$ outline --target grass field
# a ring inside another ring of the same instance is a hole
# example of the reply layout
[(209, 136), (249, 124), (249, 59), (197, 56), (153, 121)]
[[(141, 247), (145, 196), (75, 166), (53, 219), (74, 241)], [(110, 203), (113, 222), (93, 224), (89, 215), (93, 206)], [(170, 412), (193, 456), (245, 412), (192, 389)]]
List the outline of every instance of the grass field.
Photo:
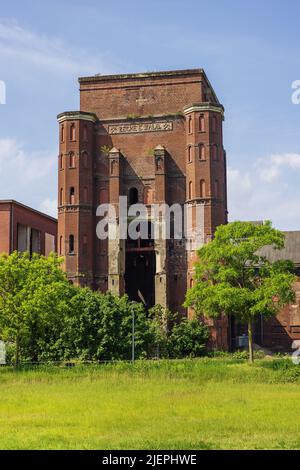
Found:
[(5, 368), (0, 369), (0, 449), (300, 449), (300, 366), (294, 366), (289, 359), (259, 360), (252, 366), (243, 361), (226, 358), (216, 359), (205, 358), (197, 360), (149, 362), (137, 362), (134, 367), (130, 364), (118, 364), (107, 366), (77, 366), (71, 369), (50, 366), (31, 370), (15, 371)]

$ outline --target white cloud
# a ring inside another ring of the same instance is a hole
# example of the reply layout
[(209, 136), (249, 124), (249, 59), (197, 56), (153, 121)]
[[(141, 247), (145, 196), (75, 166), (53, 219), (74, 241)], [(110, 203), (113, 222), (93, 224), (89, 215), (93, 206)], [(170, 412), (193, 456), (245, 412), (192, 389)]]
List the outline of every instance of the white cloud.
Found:
[(300, 154), (285, 153), (267, 156), (264, 160), (258, 159), (253, 164), (246, 172), (239, 168), (228, 168), (228, 198), (229, 220), (264, 220), (268, 219), (272, 220), (275, 226), (283, 230), (300, 230), (300, 186), (298, 182), (298, 178), (294, 176), (295, 170), (300, 171)]
[(43, 151), (39, 152), (30, 152), (25, 149), (23, 145), (14, 138), (9, 138), (5, 139), (0, 139), (0, 199), (15, 199), (27, 204), (36, 206), (36, 201), (42, 201), (52, 197), (56, 192), (56, 179), (57, 157), (56, 152)]
[(260, 173), (260, 177), (262, 181), (269, 183), (274, 181), (279, 178), (282, 169), (287, 168), (295, 170), (300, 170), (300, 154), (294, 153), (286, 153), (282, 154), (274, 154), (270, 155), (267, 159), (262, 160), (260, 159), (257, 164), (258, 169)]
[(57, 218), (57, 199), (53, 199), (47, 198), (46, 199), (42, 201), (39, 207), (39, 210), (53, 217)]
[(2, 20), (0, 22), (0, 56), (2, 63), (5, 60), (29, 63), (41, 69), (45, 69), (57, 72), (64, 72), (75, 75), (82, 73), (94, 73), (107, 71), (107, 60), (102, 60), (101, 55), (97, 54), (97, 57), (87, 54), (83, 49), (76, 48), (76, 50), (60, 39), (55, 37), (49, 37), (45, 35), (39, 35), (20, 26), (16, 20)]

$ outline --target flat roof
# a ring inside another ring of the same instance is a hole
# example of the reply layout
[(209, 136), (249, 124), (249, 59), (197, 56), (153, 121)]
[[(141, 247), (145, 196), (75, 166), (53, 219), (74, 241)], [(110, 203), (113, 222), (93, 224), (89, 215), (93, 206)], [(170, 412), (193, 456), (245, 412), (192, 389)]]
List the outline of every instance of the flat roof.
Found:
[(190, 75), (203, 74), (207, 78), (205, 74), (204, 69), (200, 68), (193, 68), (191, 69), (174, 70), (160, 71), (153, 71), (136, 73), (116, 74), (104, 75), (100, 74), (96, 74), (92, 76), (79, 77), (78, 80), (79, 82), (102, 81), (121, 80), (128, 79), (158, 78), (172, 76), (183, 76)]
[(8, 199), (10, 200), (0, 200), (0, 205), (5, 204), (7, 204), (16, 205), (35, 213), (42, 216), (47, 218), (57, 223), (57, 219), (49, 215), (37, 210), (30, 207), (24, 204), (12, 199)]

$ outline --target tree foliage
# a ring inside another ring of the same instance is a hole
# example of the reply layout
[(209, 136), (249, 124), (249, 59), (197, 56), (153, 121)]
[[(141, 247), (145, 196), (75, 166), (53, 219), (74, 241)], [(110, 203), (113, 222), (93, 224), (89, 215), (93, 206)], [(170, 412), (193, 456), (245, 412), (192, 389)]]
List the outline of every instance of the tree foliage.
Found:
[[(68, 360), (95, 361), (120, 360), (130, 360), (132, 352), (132, 329), (134, 316), (135, 358), (158, 357), (181, 357), (185, 355), (198, 355), (205, 347), (205, 338), (198, 335), (196, 330), (192, 333), (189, 322), (184, 322), (180, 328), (178, 313), (174, 314), (156, 305), (151, 312), (147, 312), (141, 303), (130, 302), (127, 296), (118, 297), (108, 293), (95, 292), (87, 288), (80, 288), (70, 284), (61, 268), (61, 259), (53, 254), (47, 257), (16, 252), (10, 255), (0, 255), (0, 339), (4, 340), (13, 354), (13, 360), (17, 366), (20, 361), (41, 362)], [(186, 334), (186, 339), (179, 337)]]
[(234, 222), (227, 225), (219, 226), (216, 231), (214, 239), (209, 243), (201, 247), (197, 252), (198, 260), (195, 265), (196, 283), (187, 293), (185, 305), (194, 308), (197, 313), (210, 317), (217, 317), (222, 314), (233, 315), (237, 320), (248, 324), (250, 358), (252, 361), (252, 321), (258, 315), (262, 315), (267, 318), (276, 315), (283, 306), (294, 300), (294, 291), (292, 287), (295, 277), (292, 273), (293, 269), (293, 263), (289, 261), (278, 261), (271, 263), (263, 254), (261, 249), (269, 244), (276, 250), (284, 247), (284, 235), (272, 227), (270, 222), (259, 225), (248, 222)]
[(60, 268), (61, 260), (53, 254), (48, 257), (34, 255), (30, 257), (28, 253), (19, 253), (15, 252), (10, 255), (4, 254), (0, 255), (0, 331), (2, 339), (15, 345), (15, 363), (18, 364), (21, 353), (25, 351), (30, 356), (32, 361), (37, 360), (39, 345), (45, 337), (48, 329), (59, 322), (67, 308), (68, 294), (70, 287), (65, 275)]

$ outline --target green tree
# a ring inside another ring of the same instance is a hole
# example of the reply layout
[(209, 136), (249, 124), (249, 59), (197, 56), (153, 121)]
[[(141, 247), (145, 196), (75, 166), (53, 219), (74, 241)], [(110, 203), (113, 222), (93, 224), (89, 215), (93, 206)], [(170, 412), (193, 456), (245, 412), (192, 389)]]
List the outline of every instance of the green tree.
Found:
[(60, 267), (62, 261), (54, 254), (46, 257), (35, 254), (31, 257), (26, 253), (15, 252), (10, 255), (0, 254), (0, 335), (3, 340), (15, 345), (15, 365), (19, 364), (21, 354), (32, 361), (38, 360), (40, 350), (47, 331), (54, 325), (59, 324), (63, 315), (63, 311), (67, 308), (68, 296), (71, 287)]
[(179, 323), (174, 325), (168, 338), (168, 346), (169, 356), (173, 358), (181, 358), (189, 356), (192, 357), (198, 357), (203, 355), (206, 350), (206, 347), (209, 336), (209, 331), (207, 326), (202, 323), (197, 319), (190, 319), (184, 318)]
[(127, 360), (131, 358), (132, 340), (132, 324), (133, 312), (135, 319), (135, 353), (137, 358), (146, 357), (151, 345), (154, 341), (154, 330), (142, 304), (130, 302), (127, 296), (118, 297), (113, 295), (109, 292), (105, 294), (92, 291), (88, 288), (80, 288), (70, 301), (69, 309), (64, 328), (61, 333), (60, 343), (61, 356), (68, 359), (77, 358), (84, 360)]
[(142, 358), (147, 356), (150, 346), (154, 341), (154, 333), (151, 327), (151, 322), (147, 315), (144, 307), (142, 303), (130, 302), (127, 296), (118, 297), (109, 293), (104, 296), (104, 301), (102, 305), (101, 334), (101, 341), (98, 350), (99, 357), (106, 360), (127, 359), (131, 359), (132, 337), (132, 319), (134, 313), (135, 323), (135, 352), (136, 358)]
[(187, 292), (185, 305), (194, 308), (197, 314), (218, 318), (221, 314), (232, 315), (239, 321), (248, 325), (249, 348), (249, 361), (253, 362), (253, 332), (252, 327), (253, 321), (258, 315), (262, 315), (266, 318), (276, 315), (283, 306), (294, 300), (295, 294), (292, 286), (296, 276), (292, 275), (293, 263), (289, 261), (279, 261), (272, 263), (264, 256), (260, 250), (270, 244), (275, 250), (284, 247), (284, 235), (272, 227), (270, 222), (259, 225), (247, 222), (234, 222), (227, 225), (218, 226), (213, 240), (198, 250), (198, 260), (195, 265), (197, 283)]

